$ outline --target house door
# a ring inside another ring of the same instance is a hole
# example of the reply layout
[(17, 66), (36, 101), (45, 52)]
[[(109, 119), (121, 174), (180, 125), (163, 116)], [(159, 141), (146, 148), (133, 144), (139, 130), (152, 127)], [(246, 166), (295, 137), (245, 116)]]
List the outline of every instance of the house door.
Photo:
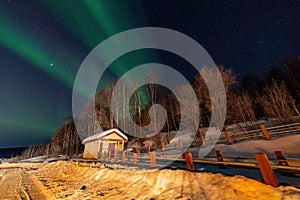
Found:
[(114, 153), (115, 149), (115, 144), (113, 143), (109, 143), (109, 151), (112, 153)]

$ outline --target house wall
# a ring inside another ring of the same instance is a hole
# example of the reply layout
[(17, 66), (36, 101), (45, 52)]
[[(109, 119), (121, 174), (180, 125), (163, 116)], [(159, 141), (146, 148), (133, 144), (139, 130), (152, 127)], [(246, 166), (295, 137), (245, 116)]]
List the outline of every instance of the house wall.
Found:
[(94, 142), (88, 142), (90, 143), (86, 143), (85, 146), (84, 151), (83, 158), (93, 159), (97, 159), (97, 154), (95, 154), (94, 145), (95, 147)]
[[(100, 144), (102, 141), (102, 153), (107, 152), (108, 152), (109, 148), (109, 143), (114, 143), (115, 145), (115, 150), (123, 150), (125, 141), (124, 140), (124, 139), (117, 134), (116, 133), (112, 133), (100, 139), (95, 141), (86, 142), (83, 157), (83, 158), (94, 159), (98, 159), (100, 148)], [(117, 142), (119, 143), (117, 146)]]

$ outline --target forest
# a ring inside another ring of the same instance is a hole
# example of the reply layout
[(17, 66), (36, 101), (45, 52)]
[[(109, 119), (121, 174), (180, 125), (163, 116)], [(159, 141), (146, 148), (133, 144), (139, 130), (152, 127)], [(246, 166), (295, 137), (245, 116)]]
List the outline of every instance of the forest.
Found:
[[(222, 78), (224, 83), (227, 101), (227, 107), (225, 125), (238, 124), (248, 131), (255, 128), (254, 122), (261, 119), (268, 120), (272, 120), (276, 125), (299, 121), (300, 97), (300, 77), (300, 58), (291, 58), (281, 62), (278, 66), (273, 67), (264, 74), (247, 73), (240, 76), (234, 73), (233, 69), (218, 66)], [(170, 132), (178, 130), (182, 117), (190, 117), (181, 115), (179, 102), (173, 92), (165, 87), (151, 83), (144, 86), (135, 91), (131, 97), (128, 105), (122, 104), (122, 101), (111, 102), (111, 97), (114, 90), (116, 82), (111, 81), (107, 87), (98, 91), (96, 95), (96, 102), (87, 102), (87, 109), (83, 109), (82, 115), (84, 115), (86, 120), (93, 120), (92, 124), (99, 123), (103, 130), (107, 130), (113, 128), (119, 128), (117, 121), (126, 125), (128, 120), (133, 120), (138, 126), (133, 131), (133, 135), (137, 136), (141, 133), (139, 128), (148, 125), (150, 120), (149, 113), (149, 108), (155, 104), (159, 104), (163, 106), (167, 113), (166, 120), (161, 132), (167, 133), (166, 142), (170, 142), (172, 136)], [(73, 117), (67, 117), (61, 126), (55, 132), (51, 141), (36, 145), (32, 145), (24, 151), (21, 157), (26, 158), (43, 155), (66, 155), (70, 157), (80, 154), (83, 150), (83, 146), (77, 132)], [(200, 137), (202, 133), (201, 129), (209, 125), (211, 114), (211, 103), (208, 89), (201, 75), (197, 74), (191, 82), (191, 84), (196, 94), (199, 106), (200, 116), (200, 123), (199, 127), (192, 127), (194, 124), (185, 124), (186, 128), (197, 128), (197, 133), (196, 137)], [(211, 69), (204, 67), (200, 73), (213, 81), (215, 74)], [(95, 127), (88, 125), (83, 127), (88, 137), (96, 132)], [(114, 104), (118, 105), (122, 109), (114, 116), (110, 107)], [(155, 135), (154, 140), (158, 143), (162, 142), (160, 132)], [(130, 136), (130, 139), (135, 139), (142, 147), (144, 139)], [(130, 119), (122, 112), (129, 105)], [(125, 85), (118, 94), (125, 94), (126, 90)], [(94, 108), (96, 119), (90, 112), (90, 107)], [(182, 85), (176, 89), (184, 91), (186, 86)], [(147, 77), (151, 79), (155, 78), (155, 74), (151, 74)], [(186, 99), (188, 102), (190, 94), (186, 93)], [(135, 80), (130, 80), (134, 84)]]

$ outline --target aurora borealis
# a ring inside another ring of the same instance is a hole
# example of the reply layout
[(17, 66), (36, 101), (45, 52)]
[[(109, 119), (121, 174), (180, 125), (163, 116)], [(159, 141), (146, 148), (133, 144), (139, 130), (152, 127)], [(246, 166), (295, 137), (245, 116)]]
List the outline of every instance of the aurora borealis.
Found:
[[(63, 122), (64, 118), (72, 115), (71, 104), (71, 97), (74, 80), (78, 69), (84, 59), (93, 48), (108, 37), (126, 30), (139, 27), (152, 26), (163, 27), (177, 30), (194, 38), (206, 49), (217, 64), (223, 64), (241, 74), (249, 71), (263, 74), (269, 67), (276, 65), (281, 59), (300, 56), (300, 1), (251, 3), (251, 1), (201, 1), (131, 1), (127, 0), (99, 1), (94, 0), (82, 1), (76, 0), (58, 1), (34, 1), (8, 0), (0, 2), (0, 148), (29, 145), (50, 139), (53, 133)], [(148, 51), (132, 52), (115, 61), (100, 84), (104, 84), (114, 78), (119, 77), (133, 66), (149, 62), (162, 62), (177, 69), (181, 69), (183, 74), (190, 76), (191, 72), (188, 65), (183, 61), (166, 52)], [(126, 44), (113, 44), (115, 48)], [(82, 86), (82, 93), (89, 89)]]

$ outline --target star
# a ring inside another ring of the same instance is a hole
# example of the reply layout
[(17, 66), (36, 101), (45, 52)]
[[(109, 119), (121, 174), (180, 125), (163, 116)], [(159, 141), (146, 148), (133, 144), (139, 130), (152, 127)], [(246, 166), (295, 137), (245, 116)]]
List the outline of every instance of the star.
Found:
[(51, 63), (50, 62), (50, 66), (53, 66), (55, 64)]

